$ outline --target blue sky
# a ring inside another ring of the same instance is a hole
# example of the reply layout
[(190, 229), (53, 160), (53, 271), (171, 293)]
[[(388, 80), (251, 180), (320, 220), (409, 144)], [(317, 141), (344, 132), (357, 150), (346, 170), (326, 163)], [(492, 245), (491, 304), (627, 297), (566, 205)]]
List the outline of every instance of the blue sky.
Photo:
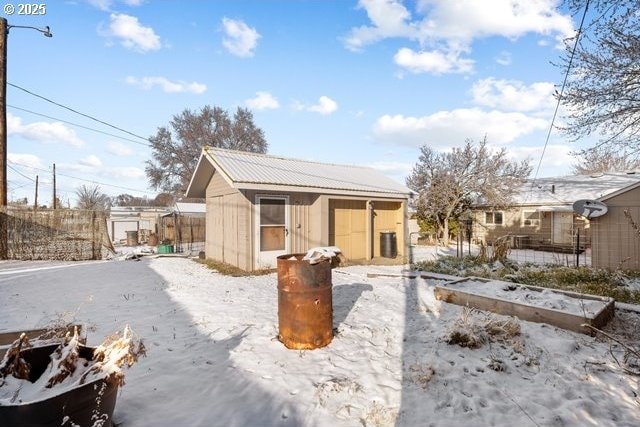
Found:
[[(81, 0), (45, 2), (45, 15), (4, 15), (11, 25), (50, 26), (54, 38), (46, 38), (34, 30), (12, 28), (8, 42), (8, 82), (146, 138), (180, 111), (214, 104), (233, 112), (239, 105), (252, 109), (256, 124), (265, 131), (271, 154), (320, 161), (373, 166), (402, 182), (418, 158), (420, 145), (427, 144), (443, 151), (486, 136), (492, 147), (506, 147), (515, 160), (529, 157), (537, 167), (555, 106), (553, 92), (559, 89), (563, 77), (560, 69), (551, 65), (561, 54), (561, 39), (574, 34), (575, 23), (556, 0), (446, 0), (226, 1)], [(58, 193), (73, 206), (78, 186), (98, 182), (104, 192), (113, 195), (124, 193), (153, 197), (157, 191), (148, 187), (143, 167), (152, 154), (140, 138), (109, 128), (9, 86), (7, 90), (8, 116), (9, 199), (33, 198), (35, 175), (40, 177), (39, 202), (51, 203), (51, 165), (56, 163)], [(580, 147), (553, 130), (538, 176), (568, 174), (572, 163), (570, 152)], [(109, 136), (71, 125), (66, 121), (113, 134)]]

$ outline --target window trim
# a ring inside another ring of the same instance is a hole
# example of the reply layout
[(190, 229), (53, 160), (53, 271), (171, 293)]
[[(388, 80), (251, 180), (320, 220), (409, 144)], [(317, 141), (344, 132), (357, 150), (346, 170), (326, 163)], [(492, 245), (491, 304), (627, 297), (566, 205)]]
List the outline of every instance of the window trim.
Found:
[[(484, 215), (485, 225), (500, 226), (504, 226), (504, 220), (505, 214), (504, 216), (504, 211), (485, 211), (485, 217)], [(501, 222), (496, 224), (495, 220), (495, 214), (500, 214), (501, 216)], [(491, 214), (491, 218), (492, 218), (491, 222), (487, 221), (487, 214)]]
[[(533, 209), (522, 209), (521, 214), (521, 226), (524, 227), (538, 227), (540, 226), (541, 218), (540, 211)], [(535, 213), (537, 214), (537, 218), (533, 219), (529, 219), (525, 218), (525, 213)], [(530, 224), (526, 224), (526, 220), (531, 222)]]

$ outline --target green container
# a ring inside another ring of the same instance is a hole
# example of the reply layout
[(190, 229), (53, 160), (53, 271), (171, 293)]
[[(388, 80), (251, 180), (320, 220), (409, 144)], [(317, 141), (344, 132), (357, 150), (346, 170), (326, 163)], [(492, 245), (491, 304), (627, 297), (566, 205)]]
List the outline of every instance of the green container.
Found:
[(160, 254), (169, 254), (174, 252), (174, 248), (173, 245), (163, 244), (159, 244), (158, 247), (157, 253)]

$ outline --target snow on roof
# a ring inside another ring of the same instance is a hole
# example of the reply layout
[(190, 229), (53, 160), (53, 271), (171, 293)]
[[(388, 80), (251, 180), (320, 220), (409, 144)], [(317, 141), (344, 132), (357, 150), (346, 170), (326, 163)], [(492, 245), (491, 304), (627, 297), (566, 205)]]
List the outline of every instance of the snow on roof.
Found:
[(611, 194), (632, 186), (640, 184), (640, 170), (631, 172), (609, 173), (589, 175), (577, 175), (558, 177), (539, 178), (534, 181), (529, 181), (522, 186), (519, 194), (515, 196), (515, 204), (520, 205), (567, 205), (581, 199), (590, 199), (594, 200), (603, 198)]
[(175, 202), (175, 211), (183, 213), (206, 213), (206, 203), (179, 202)]
[(238, 188), (250, 188), (252, 184), (290, 186), (320, 189), (346, 190), (356, 192), (361, 192), (410, 195), (411, 191), (403, 185), (389, 178), (379, 171), (368, 167), (339, 164), (322, 163), (247, 152), (207, 147), (203, 150), (209, 157)]

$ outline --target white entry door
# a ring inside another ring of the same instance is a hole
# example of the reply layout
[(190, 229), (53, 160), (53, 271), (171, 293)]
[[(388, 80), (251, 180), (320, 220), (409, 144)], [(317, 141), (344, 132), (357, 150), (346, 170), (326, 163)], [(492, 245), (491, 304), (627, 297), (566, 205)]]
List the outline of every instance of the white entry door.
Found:
[(275, 268), (276, 264), (276, 257), (285, 254), (289, 251), (289, 237), (288, 196), (257, 195), (256, 198), (256, 265), (257, 268)]
[(573, 222), (573, 214), (564, 212), (553, 212), (552, 221), (553, 219), (552, 232), (552, 243), (567, 244), (572, 242)]

